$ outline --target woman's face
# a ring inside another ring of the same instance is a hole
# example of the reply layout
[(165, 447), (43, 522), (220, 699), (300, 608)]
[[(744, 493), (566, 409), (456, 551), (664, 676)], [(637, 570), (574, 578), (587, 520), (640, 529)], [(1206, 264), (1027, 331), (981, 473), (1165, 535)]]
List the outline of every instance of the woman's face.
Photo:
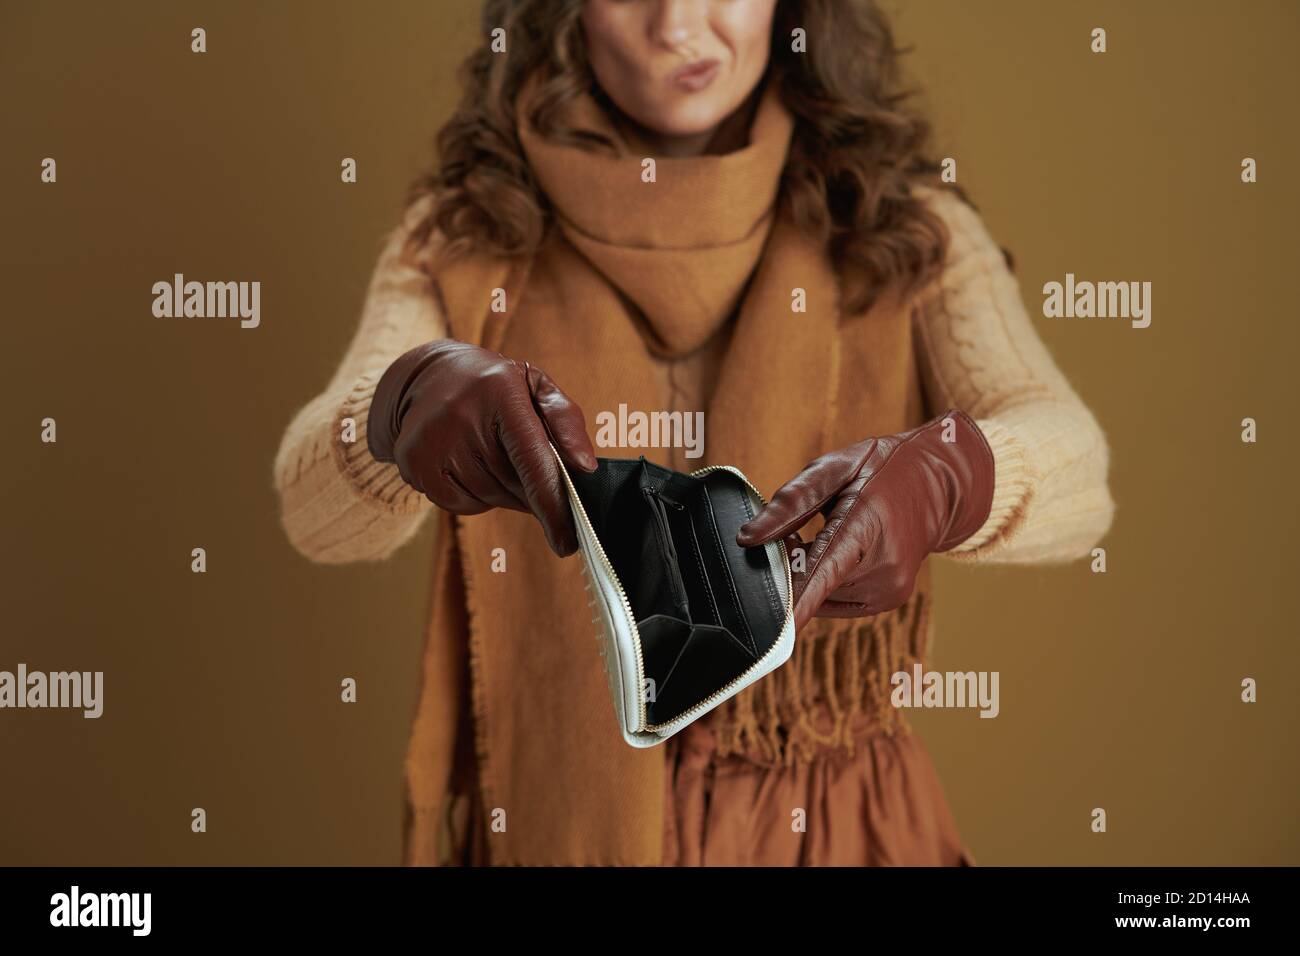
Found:
[(582, 16), (590, 63), (601, 87), (623, 113), (663, 141), (702, 142), (742, 104), (762, 76), (769, 58), (772, 19), (777, 0), (587, 0)]

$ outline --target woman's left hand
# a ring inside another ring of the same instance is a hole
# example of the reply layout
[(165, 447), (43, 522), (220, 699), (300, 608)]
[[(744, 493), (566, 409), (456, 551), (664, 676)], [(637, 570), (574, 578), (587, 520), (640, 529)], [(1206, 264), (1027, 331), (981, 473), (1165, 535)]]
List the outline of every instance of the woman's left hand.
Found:
[(741, 528), (736, 541), (745, 548), (792, 536), (819, 512), (826, 516), (825, 526), (807, 548), (806, 568), (796, 585), (795, 630), (814, 616), (865, 617), (901, 606), (911, 595), (918, 570), (929, 553), (950, 550), (974, 534), (989, 517), (994, 487), (994, 458), (985, 436), (964, 412), (952, 410), (910, 431), (864, 441), (819, 457), (777, 491), (768, 505)]

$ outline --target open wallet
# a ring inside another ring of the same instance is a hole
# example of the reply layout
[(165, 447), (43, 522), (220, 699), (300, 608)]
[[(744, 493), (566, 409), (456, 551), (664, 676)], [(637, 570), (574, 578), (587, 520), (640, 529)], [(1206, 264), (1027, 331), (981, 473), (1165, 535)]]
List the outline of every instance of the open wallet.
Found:
[(766, 502), (739, 469), (716, 465), (686, 474), (638, 459), (599, 458), (595, 472), (568, 471), (557, 453), (571, 504), (615, 712), (626, 743), (638, 748), (656, 746), (789, 659), (794, 648), (793, 590), (790, 561), (782, 540), (749, 549), (736, 544), (736, 533)]

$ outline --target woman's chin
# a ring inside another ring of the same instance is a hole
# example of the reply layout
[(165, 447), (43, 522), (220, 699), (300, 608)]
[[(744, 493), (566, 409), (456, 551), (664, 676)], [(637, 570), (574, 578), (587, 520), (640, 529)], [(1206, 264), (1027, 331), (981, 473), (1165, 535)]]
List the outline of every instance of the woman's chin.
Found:
[(662, 136), (682, 139), (700, 136), (715, 130), (728, 114), (725, 104), (694, 99), (688, 96), (683, 96), (670, 103), (656, 104), (655, 108), (647, 111), (646, 118), (640, 122)]

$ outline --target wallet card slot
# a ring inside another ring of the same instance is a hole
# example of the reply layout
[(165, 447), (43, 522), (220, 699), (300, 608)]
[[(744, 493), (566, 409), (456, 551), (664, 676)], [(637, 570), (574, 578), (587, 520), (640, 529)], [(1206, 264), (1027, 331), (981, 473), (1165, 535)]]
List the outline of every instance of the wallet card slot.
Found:
[(697, 622), (710, 624), (723, 628), (754, 656), (759, 656), (758, 648), (720, 531), (713, 514), (714, 503), (705, 484), (689, 476), (673, 475), (657, 489), (659, 498), (671, 506), (670, 526), (674, 532), (677, 555), (689, 555), (689, 561), (679, 560)]
[(606, 555), (624, 591), (634, 620), (639, 621), (657, 614), (682, 614), (680, 590), (674, 586), (657, 521), (640, 490), (647, 482), (648, 463), (642, 460), (598, 459), (598, 470), (592, 473), (574, 472), (571, 479)]
[(705, 562), (711, 581), (711, 591), (720, 598), (718, 602), (719, 624), (742, 641), (754, 656), (758, 657), (758, 649), (736, 586), (726, 551), (713, 513), (711, 500), (707, 488), (701, 488), (699, 513), (705, 526), (702, 545), (708, 549), (712, 559)]
[(678, 542), (678, 555), (686, 554), (688, 560), (682, 563), (683, 575), (697, 622), (721, 626), (722, 622), (718, 609), (718, 602), (710, 582), (704, 557), (705, 552), (700, 542), (695, 523), (686, 507), (679, 505), (680, 510), (670, 513)]
[(754, 658), (743, 642), (725, 628), (708, 624), (692, 624), (668, 615), (655, 615), (639, 623), (643, 645), (646, 677), (655, 683), (647, 689), (647, 723), (656, 724), (671, 720), (693, 707), (716, 689), (737, 677), (753, 664)]
[(753, 502), (745, 488), (726, 477), (724, 472), (715, 472), (706, 478), (703, 493), (707, 515), (715, 529), (726, 529), (715, 538), (721, 560), (720, 567), (726, 574), (730, 594), (744, 623), (745, 633), (753, 643), (755, 651), (760, 656), (768, 650), (779, 637), (785, 620), (785, 611), (778, 594), (766, 547), (744, 548), (734, 541), (735, 532), (754, 516)]
[(680, 564), (665, 503), (653, 487), (642, 487), (642, 493), (649, 507), (670, 587), (672, 591), (674, 604), (681, 618), (690, 623), (691, 619), (689, 598), (685, 583), (682, 577)]

